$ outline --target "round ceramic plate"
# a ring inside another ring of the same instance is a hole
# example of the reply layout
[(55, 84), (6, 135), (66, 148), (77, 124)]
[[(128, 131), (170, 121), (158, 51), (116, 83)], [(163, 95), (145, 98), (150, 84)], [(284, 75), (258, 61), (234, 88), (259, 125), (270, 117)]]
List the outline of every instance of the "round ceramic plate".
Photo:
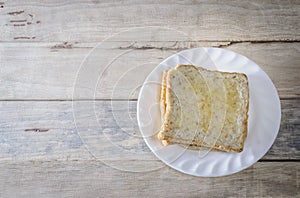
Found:
[[(280, 124), (281, 114), (280, 101), (275, 87), (270, 79), (267, 75), (257, 64), (245, 57), (232, 51), (216, 48), (196, 48), (179, 52), (171, 56), (158, 65), (149, 75), (146, 79), (141, 89), (138, 100), (137, 109), (137, 117), (140, 130), (147, 145), (157, 157), (169, 166), (179, 171), (196, 176), (213, 177), (228, 175), (238, 172), (252, 165), (265, 155), (272, 145), (278, 133)], [(160, 90), (162, 75), (164, 70), (176, 67), (178, 64), (190, 64), (203, 67), (207, 69), (216, 70), (227, 72), (238, 72), (247, 74), (249, 85), (249, 105), (248, 132), (243, 151), (239, 153), (216, 152), (200, 151), (186, 149), (178, 145), (163, 146), (156, 136), (162, 124), (160, 110)]]

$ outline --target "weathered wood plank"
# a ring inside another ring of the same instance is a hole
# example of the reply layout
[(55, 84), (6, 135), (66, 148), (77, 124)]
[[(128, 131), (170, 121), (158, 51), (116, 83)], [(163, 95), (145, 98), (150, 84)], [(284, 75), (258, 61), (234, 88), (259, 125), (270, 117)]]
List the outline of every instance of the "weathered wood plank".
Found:
[[(281, 107), (282, 111), (281, 124), (280, 128), (279, 133), (275, 142), (271, 148), (268, 152), (265, 157), (269, 159), (274, 159), (278, 158), (278, 155), (282, 156), (280, 158), (290, 159), (294, 158), (291, 156), (298, 156), (295, 158), (299, 159), (300, 157), (300, 133), (299, 135), (300, 129), (300, 101), (299, 99), (297, 100), (281, 100)], [(277, 150), (277, 148), (281, 150), (280, 155)], [(290, 148), (287, 151), (286, 148)]]
[(192, 197), (252, 197), (299, 197), (299, 179), (300, 169), (299, 162), (260, 162), (249, 168), (241, 172), (229, 176), (216, 178), (203, 178), (186, 175), (178, 172), (170, 168), (165, 167), (155, 171), (139, 173), (123, 172), (104, 165), (100, 162), (96, 161), (20, 161), (0, 162), (0, 197), (40, 197), (96, 197), (100, 196), (111, 197), (148, 197), (151, 193), (151, 197)]
[[(157, 160), (145, 144), (140, 135), (136, 120), (136, 101), (98, 101), (79, 101), (74, 103), (72, 108), (72, 103), (67, 101), (23, 101), (15, 102), (11, 101), (7, 102), (1, 101), (0, 106), (0, 161), (7, 160), (68, 160), (92, 159), (95, 157), (101, 160), (117, 160), (124, 159), (149, 160), (153, 162)], [(280, 130), (277, 138), (273, 146), (270, 150), (263, 158), (263, 160), (296, 160), (300, 160), (300, 136), (299, 132), (300, 110), (300, 99), (296, 100), (282, 100), (282, 117)], [(75, 116), (74, 122), (73, 112)]]
[[(237, 0), (228, 2), (217, 1), (182, 1), (140, 2), (135, 0), (124, 2), (115, 1), (75, 0), (45, 2), (40, 0), (22, 1), (0, 1), (0, 175), (0, 197), (99, 197), (99, 195), (110, 197), (142, 197), (150, 195), (154, 197), (187, 197), (299, 197), (300, 122), (300, 83), (299, 78), (300, 24), (299, 18), (300, 10), (299, 1), (260, 1), (242, 2)], [(218, 178), (198, 178), (185, 175), (167, 167), (152, 154), (139, 135), (139, 131), (136, 122), (136, 101), (124, 101), (137, 98), (138, 90), (134, 90), (157, 64), (170, 55), (180, 50), (202, 46), (211, 46), (227, 48), (247, 56), (259, 64), (272, 79), (281, 96), (282, 112), (281, 128), (275, 143), (262, 160), (246, 170), (230, 176)], [(76, 101), (72, 106), (71, 102), (77, 71), (83, 59), (96, 44), (109, 36), (124, 30), (130, 30), (114, 37), (108, 42), (100, 46), (96, 60), (88, 59), (95, 69), (90, 71), (79, 87), (75, 99), (90, 99), (94, 96), (103, 101)], [(89, 87), (88, 80), (101, 76), (97, 87)], [(115, 86), (117, 82), (125, 73), (127, 78)], [(112, 60), (114, 60), (107, 70), (103, 68)], [(143, 26), (153, 26), (146, 32)], [(111, 102), (111, 98), (121, 100)], [(284, 162), (291, 159), (296, 162)]]
[[(181, 50), (189, 48), (205, 46), (223, 47), (245, 55), (260, 65), (267, 73), (273, 81), (278, 90), (279, 94), (281, 98), (296, 98), (300, 96), (300, 83), (298, 75), (300, 71), (300, 59), (299, 55), (300, 43), (295, 42), (291, 43), (254, 43), (206, 42), (111, 42), (101, 44), (88, 60), (89, 65), (93, 65), (84, 79), (85, 81), (93, 79), (94, 86), (87, 85), (83, 82), (79, 87), (79, 91), (75, 95), (75, 99), (93, 99), (94, 95), (99, 99), (136, 99), (138, 95), (138, 89), (135, 93), (134, 90), (137, 86), (142, 84), (144, 80), (154, 67), (167, 57)], [(0, 58), (1, 62), (0, 73), (0, 100), (41, 100), (45, 99), (58, 100), (70, 100), (72, 97), (76, 75), (81, 63), (86, 55), (91, 51), (95, 43), (0, 43)], [(95, 89), (96, 81), (99, 77), (101, 79)], [(115, 84), (123, 76), (121, 83)], [(84, 64), (84, 68), (87, 68), (87, 64)], [(108, 65), (113, 60), (112, 64)]]
[[(299, 16), (300, 10), (299, 1), (259, 1), (243, 2), (238, 0), (225, 2), (216, 0), (212, 1), (160, 1), (159, 5), (156, 1), (141, 2), (134, 0), (120, 3), (119, 1), (85, 1), (79, 0), (62, 2), (58, 0), (45, 2), (40, 0), (33, 0), (29, 2), (17, 1), (4, 1), (0, 10), (0, 19), (1, 23), (0, 36), (0, 41), (72, 41), (89, 42), (100, 41), (109, 35), (132, 28), (148, 26), (156, 26), (167, 27), (176, 30), (185, 32), (193, 41), (204, 40), (233, 40), (237, 41), (262, 40), (300, 40), (299, 27)], [(157, 31), (153, 34), (133, 35), (129, 37), (126, 36), (120, 39), (126, 41), (134, 39), (145, 40), (159, 40), (155, 37), (162, 32)], [(174, 34), (168, 34), (164, 36), (173, 41), (179, 39), (174, 39)]]

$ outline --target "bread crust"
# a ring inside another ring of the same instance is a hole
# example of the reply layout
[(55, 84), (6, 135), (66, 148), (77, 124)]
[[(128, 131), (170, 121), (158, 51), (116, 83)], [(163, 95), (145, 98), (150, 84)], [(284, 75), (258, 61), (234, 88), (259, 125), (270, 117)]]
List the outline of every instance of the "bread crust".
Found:
[(166, 83), (167, 71), (166, 69), (163, 73), (161, 85), (161, 93), (160, 100), (161, 108), (161, 112), (162, 116), (164, 116), (166, 108)]

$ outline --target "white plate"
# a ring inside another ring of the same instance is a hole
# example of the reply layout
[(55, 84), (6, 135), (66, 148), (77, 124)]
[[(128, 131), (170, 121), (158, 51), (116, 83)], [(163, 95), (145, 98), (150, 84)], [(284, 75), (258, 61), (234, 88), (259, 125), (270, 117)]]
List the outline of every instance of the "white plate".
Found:
[[(273, 143), (278, 133), (280, 124), (281, 114), (280, 101), (275, 87), (270, 79), (264, 71), (255, 63), (244, 56), (231, 51), (217, 48), (196, 48), (179, 52), (171, 56), (158, 65), (150, 74), (145, 81), (139, 95), (137, 107), (137, 117), (140, 130), (147, 145), (157, 157), (169, 166), (179, 171), (196, 176), (214, 177), (232, 174), (242, 170), (252, 165), (265, 155)], [(249, 83), (249, 93), (250, 97), (249, 108), (248, 133), (245, 143), (243, 152), (239, 153), (213, 152), (189, 150), (177, 145), (163, 146), (156, 136), (162, 123), (159, 106), (160, 88), (162, 74), (164, 70), (176, 67), (179, 64), (191, 64), (209, 69), (231, 72), (241, 72), (247, 75)]]

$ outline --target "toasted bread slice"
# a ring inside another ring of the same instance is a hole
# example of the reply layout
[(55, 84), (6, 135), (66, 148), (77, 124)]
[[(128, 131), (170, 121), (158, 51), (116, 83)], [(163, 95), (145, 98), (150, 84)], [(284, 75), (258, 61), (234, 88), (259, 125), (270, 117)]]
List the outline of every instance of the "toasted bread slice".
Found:
[[(166, 85), (167, 71), (166, 69), (163, 73), (161, 85), (161, 93), (160, 97), (161, 111), (161, 116), (162, 122), (164, 122), (164, 118), (166, 110)], [(215, 148), (211, 148), (194, 144), (187, 144), (181, 143), (179, 142), (178, 144), (186, 148), (194, 150), (206, 150), (217, 151), (221, 151)], [(170, 144), (170, 142), (163, 140), (162, 142), (164, 146), (166, 146)], [(173, 139), (172, 142), (173, 144), (176, 143)]]
[[(188, 146), (191, 145), (195, 148), (206, 147), (213, 148), (224, 151), (228, 151), (239, 152), (243, 150), (243, 146), (247, 131), (248, 94), (248, 83), (246, 75), (239, 73), (232, 73), (215, 71), (211, 71), (190, 65), (181, 65), (168, 71), (167, 76), (167, 86), (164, 92), (162, 89), (162, 94), (167, 93), (161, 97), (162, 102), (166, 105), (163, 128), (158, 135), (159, 139), (165, 140), (169, 143), (175, 143)], [(166, 101), (163, 102), (165, 96)]]

